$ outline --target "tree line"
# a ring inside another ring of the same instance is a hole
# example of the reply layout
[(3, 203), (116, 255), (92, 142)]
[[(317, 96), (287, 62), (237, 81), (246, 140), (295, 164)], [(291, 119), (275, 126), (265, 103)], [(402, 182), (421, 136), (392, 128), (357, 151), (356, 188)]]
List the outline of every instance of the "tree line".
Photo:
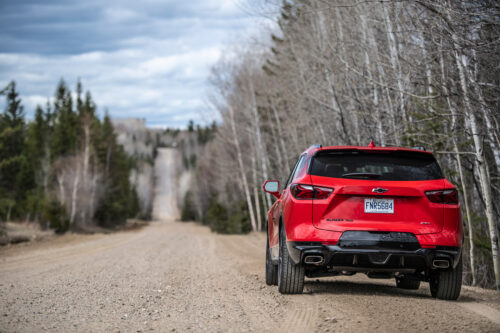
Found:
[[(366, 145), (373, 139), (379, 146), (423, 146), (435, 153), (446, 175), (459, 189), (466, 234), (464, 244), (464, 283), (488, 287), (500, 287), (498, 240), (500, 213), (500, 66), (500, 8), (495, 1), (452, 1), (448, 0), (386, 1), (264, 0), (253, 8), (264, 16), (275, 10), (275, 21), (262, 36), (224, 58), (213, 68), (210, 78), (210, 103), (223, 120), (198, 161), (193, 202), (200, 220), (217, 213), (224, 217), (220, 223), (224, 230), (262, 230), (265, 226), (265, 213), (272, 203), (271, 197), (260, 190), (263, 181), (269, 178), (286, 179), (299, 153), (315, 142), (330, 145)], [(233, 212), (242, 216), (231, 221)]]
[(95, 222), (104, 227), (109, 227), (126, 222), (126, 218), (136, 216), (139, 211), (139, 204), (135, 188), (129, 183), (129, 174), (134, 162), (124, 152), (122, 146), (117, 144), (113, 126), (107, 113), (102, 120), (96, 115), (96, 106), (89, 91), (84, 94), (81, 83), (77, 82), (75, 99), (66, 83), (62, 79), (57, 86), (54, 98), (43, 107), (37, 105), (33, 121), (27, 121), (15, 82), (11, 82), (2, 92), (6, 99), (5, 110), (0, 116), (0, 219), (6, 221), (14, 220), (35, 221), (45, 228), (49, 227), (60, 233), (71, 229), (84, 229)]

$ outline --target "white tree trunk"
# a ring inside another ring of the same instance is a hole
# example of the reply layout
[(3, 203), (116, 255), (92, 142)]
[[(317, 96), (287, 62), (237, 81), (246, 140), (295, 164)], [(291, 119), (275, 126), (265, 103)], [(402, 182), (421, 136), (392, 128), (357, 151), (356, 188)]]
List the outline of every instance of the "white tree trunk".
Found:
[(80, 165), (81, 164), (77, 163), (78, 166), (76, 172), (73, 184), (72, 192), (70, 220), (71, 225), (72, 224), (74, 223), (77, 209), (77, 197), (80, 180)]
[[(485, 101), (483, 96), (483, 92), (481, 88), (477, 82), (478, 71), (476, 67), (478, 62), (475, 51), (473, 51), (474, 69), (474, 73), (469, 73), (469, 78), (472, 85), (474, 89), (475, 94), (478, 98), (480, 107), (486, 127), (486, 132), (488, 139), (488, 143), (492, 151), (497, 171), (500, 175), (500, 144), (494, 134), (494, 127), (490, 119), (490, 110), (487, 109), (487, 105)], [(467, 68), (466, 58), (462, 57), (463, 66)]]
[(258, 182), (257, 177), (257, 172), (256, 161), (255, 156), (252, 155), (252, 171), (254, 186), (253, 184), (254, 199), (256, 211), (257, 223), (257, 229), (258, 231), (262, 230), (262, 218), (260, 209), (259, 194), (258, 192), (259, 190)]
[[(396, 117), (394, 109), (390, 92), (386, 85), (382, 90), (385, 96), (385, 102), (389, 119), (390, 127), (392, 130), (392, 136), (394, 139), (397, 146), (401, 145), (401, 141), (397, 124)], [(380, 82), (388, 82), (388, 80), (383, 66), (381, 63), (378, 47), (373, 31), (370, 25), (366, 25), (366, 31), (368, 43), (369, 46), (374, 52), (376, 64), (376, 73), (378, 73)]]
[(439, 55), (439, 59), (443, 91), (446, 97), (448, 107), (452, 115), (451, 136), (459, 173), (466, 214), (467, 225), (469, 232), (469, 258), (471, 269), (472, 285), (477, 285), (477, 280), (475, 272), (475, 247), (473, 235), (474, 235), (474, 231), (470, 212), (468, 194), (464, 176), (457, 142), (456, 133), (458, 132), (457, 125), (457, 115), (456, 108), (451, 104), (448, 89), (445, 83), (445, 72), (442, 48), (440, 44)]
[(474, 146), (476, 154), (476, 161), (479, 168), (480, 184), (486, 207), (486, 214), (491, 242), (493, 265), (495, 277), (495, 283), (497, 290), (500, 290), (500, 266), (498, 248), (498, 238), (496, 221), (494, 219), (492, 197), (489, 176), (484, 155), (480, 131), (477, 122), (476, 116), (472, 108), (468, 94), (466, 71), (461, 58), (466, 56), (464, 55), (459, 55), (458, 38), (455, 34), (451, 34), (454, 42), (454, 54), (456, 62), (456, 65), (459, 71), (460, 84), (462, 91), (466, 114), (471, 129)]
[(284, 166), (286, 168), (287, 172), (291, 171), (291, 168), (289, 162), (289, 157), (287, 153), (288, 150), (286, 149), (282, 132), (280, 119), (276, 108), (272, 102), (271, 103), (271, 107), (277, 125), (277, 129), (281, 151), (283, 152), (283, 156)]
[[(373, 106), (375, 113), (375, 119), (378, 136), (378, 140), (381, 145), (384, 146), (386, 145), (385, 136), (383, 130), (382, 120), (382, 116), (379, 108), (378, 95), (378, 91), (377, 86), (373, 82), (372, 86), (372, 100)], [(366, 68), (370, 82), (374, 81), (372, 72), (370, 56), (367, 48), (364, 48), (364, 59)], [(363, 38), (363, 42), (366, 46), (372, 44), (368, 42), (367, 33), (367, 24), (365, 15), (361, 13), (360, 15), (362, 26), (361, 30)]]
[[(351, 145), (350, 139), (346, 132), (346, 128), (344, 125), (342, 110), (340, 109), (335, 92), (334, 84), (331, 78), (331, 75), (328, 69), (327, 71), (326, 69), (325, 74), (328, 85), (332, 107), (334, 111), (334, 120), (335, 126), (337, 133), (344, 132), (344, 144)], [(336, 144), (341, 144), (341, 142), (337, 142)]]
[(64, 183), (65, 173), (63, 169), (61, 172), (57, 174), (57, 180), (59, 188), (59, 201), (61, 205), (65, 205), (65, 192)]
[(421, 30), (419, 34), (420, 42), (420, 48), (421, 46), (423, 60), (425, 64), (425, 69), (427, 85), (427, 93), (430, 95), (434, 94), (433, 93), (432, 78), (432, 73), (431, 68), (429, 62), (429, 58), (426, 46), (425, 45), (425, 37), (422, 31)]
[(275, 128), (275, 126), (272, 120), (269, 120), (269, 127), (271, 131), (271, 138), (272, 140), (271, 145), (274, 149), (274, 152), (276, 156), (277, 164), (280, 167), (276, 170), (278, 173), (277, 175), (273, 175), (270, 177), (278, 177), (278, 179), (281, 179), (282, 175), (283, 158), (281, 152), (279, 145), (279, 139), (276, 133), (277, 132)]
[[(88, 188), (93, 185), (89, 181), (89, 172), (90, 150), (90, 121), (84, 120), (84, 151), (83, 162), (82, 183), (83, 193), (87, 194), (88, 192), (92, 193), (92, 189)], [(87, 214), (89, 209), (91, 205), (90, 202), (94, 199), (91, 197), (86, 200), (87, 205), (81, 205), (81, 222), (85, 224), (87, 221)]]
[[(346, 84), (346, 89), (350, 90), (350, 84), (349, 77), (347, 74), (349, 70), (347, 60), (347, 53), (345, 47), (344, 33), (341, 16), (338, 7), (335, 7), (335, 13), (337, 25), (338, 35), (342, 57), (345, 61), (345, 65), (344, 72), (345, 70), (344, 81), (345, 86)], [(361, 143), (361, 135), (360, 130), (359, 119), (356, 106), (354, 104), (352, 98), (348, 98), (348, 102), (351, 110), (351, 115), (353, 120), (353, 124), (355, 135), (355, 144), (360, 145)]]
[(9, 222), (11, 217), (11, 213), (13, 205), (12, 203), (9, 203), (8, 210), (6, 218), (6, 222)]
[(390, 15), (388, 10), (387, 5), (383, 4), (383, 9), (387, 32), (387, 36), (389, 47), (391, 64), (396, 77), (399, 99), (399, 109), (401, 116), (403, 120), (403, 124), (406, 131), (409, 120), (406, 113), (403, 82), (402, 78), (401, 67), (399, 61), (396, 40)]
[[(256, 149), (257, 153), (256, 155), (258, 159), (260, 159), (262, 171), (262, 175), (264, 180), (268, 180), (268, 174), (267, 153), (265, 147), (262, 142), (262, 138), (260, 126), (260, 121), (253, 83), (251, 78), (249, 78), (249, 84), (252, 103), (252, 109), (253, 113), (255, 130), (255, 134), (257, 141), (257, 145)], [(268, 209), (272, 204), (271, 198), (269, 193), (266, 193), (265, 197)], [(255, 186), (257, 186), (258, 179), (256, 179)]]
[(257, 231), (257, 226), (254, 211), (251, 200), (251, 197), (249, 189), (248, 182), (243, 161), (240, 144), (238, 138), (238, 134), (236, 130), (234, 115), (234, 111), (231, 106), (228, 106), (230, 119), (230, 124), (233, 136), (233, 142), (235, 146), (237, 158), (240, 174), (242, 181), (246, 199), (249, 212), (252, 229), (253, 231)]

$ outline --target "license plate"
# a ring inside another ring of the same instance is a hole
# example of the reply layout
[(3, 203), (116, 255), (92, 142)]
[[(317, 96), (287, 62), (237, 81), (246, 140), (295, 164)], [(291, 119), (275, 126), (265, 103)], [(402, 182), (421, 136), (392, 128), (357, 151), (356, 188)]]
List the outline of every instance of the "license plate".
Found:
[(364, 209), (365, 213), (384, 213), (393, 214), (394, 212), (394, 200), (392, 199), (387, 199), (369, 198), (365, 198), (364, 201)]

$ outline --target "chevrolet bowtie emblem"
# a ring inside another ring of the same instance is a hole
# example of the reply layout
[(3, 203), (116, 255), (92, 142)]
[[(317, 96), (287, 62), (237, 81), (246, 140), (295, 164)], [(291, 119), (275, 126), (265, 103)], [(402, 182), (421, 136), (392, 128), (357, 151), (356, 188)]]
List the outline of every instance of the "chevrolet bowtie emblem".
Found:
[(374, 188), (373, 190), (372, 188), (372, 193), (384, 193), (388, 191), (388, 189), (378, 188)]

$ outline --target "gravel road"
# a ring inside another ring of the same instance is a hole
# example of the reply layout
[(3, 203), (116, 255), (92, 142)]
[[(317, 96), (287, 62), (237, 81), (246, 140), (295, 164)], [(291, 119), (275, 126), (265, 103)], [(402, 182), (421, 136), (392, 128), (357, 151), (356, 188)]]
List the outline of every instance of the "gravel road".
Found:
[(177, 205), (177, 188), (176, 159), (179, 158), (177, 149), (171, 148), (159, 148), (157, 151), (157, 155), (155, 161), (154, 175), (155, 177), (155, 191), (152, 215), (154, 219), (162, 221), (167, 220), (173, 220), (179, 217), (179, 213)]
[(171, 222), (156, 222), (140, 230), (124, 232), (108, 235), (66, 235), (50, 241), (12, 246), (0, 250), (0, 332), (74, 331), (89, 332), (103, 331), (116, 332), (172, 331), (249, 332), (280, 331), (285, 332), (351, 332), (355, 331), (376, 332), (454, 332), (458, 331), (479, 332), (500, 332), (500, 298), (498, 292), (466, 287), (458, 302), (438, 301), (430, 298), (426, 283), (419, 291), (403, 291), (396, 289), (392, 280), (370, 280), (362, 275), (315, 280), (306, 280), (305, 295), (280, 295), (275, 287), (267, 287), (264, 282), (264, 260), (265, 236), (261, 234), (238, 236), (217, 235), (210, 232), (208, 228), (191, 223)]

